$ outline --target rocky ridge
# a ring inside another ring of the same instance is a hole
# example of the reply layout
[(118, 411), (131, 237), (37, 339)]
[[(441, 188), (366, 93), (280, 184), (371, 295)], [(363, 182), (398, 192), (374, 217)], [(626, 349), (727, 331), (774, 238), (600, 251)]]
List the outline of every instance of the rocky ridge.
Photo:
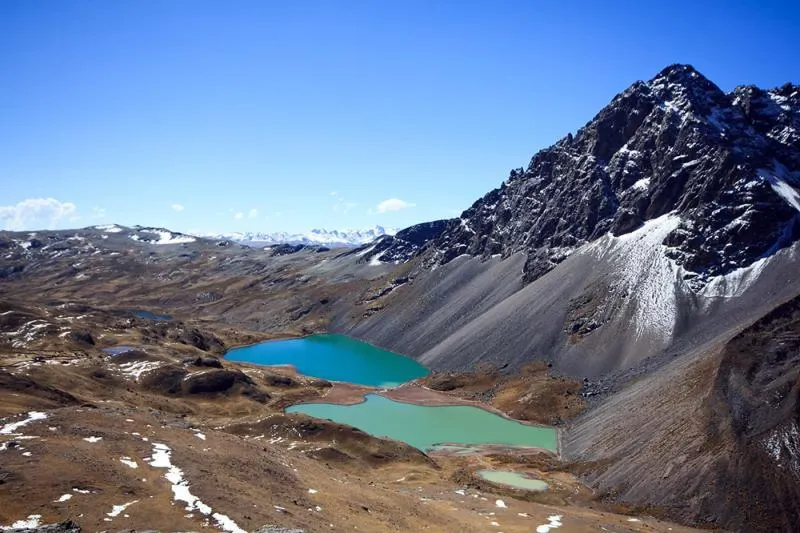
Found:
[[(525, 282), (533, 281), (570, 256), (577, 248), (610, 233), (618, 237), (638, 229), (647, 221), (672, 213), (681, 221), (664, 239), (665, 255), (681, 268), (683, 277), (695, 289), (701, 289), (710, 279), (750, 265), (797, 240), (800, 196), (800, 87), (790, 84), (768, 91), (745, 85), (727, 94), (689, 65), (671, 65), (647, 82), (637, 82), (615, 97), (610, 104), (581, 129), (534, 155), (526, 169), (513, 169), (506, 181), (477, 201), (457, 219), (439, 223), (440, 232), (431, 232), (426, 242), (385, 257), (394, 261), (422, 253), (429, 268), (444, 264), (461, 255), (504, 258), (519, 252), (526, 254)], [(383, 261), (380, 247), (369, 251)]]

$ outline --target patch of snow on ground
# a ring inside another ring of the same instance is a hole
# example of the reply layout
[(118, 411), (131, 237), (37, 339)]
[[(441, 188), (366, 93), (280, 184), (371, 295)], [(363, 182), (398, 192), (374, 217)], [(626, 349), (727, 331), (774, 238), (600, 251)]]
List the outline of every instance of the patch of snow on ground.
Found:
[(645, 178), (637, 180), (632, 186), (631, 184), (631, 189), (639, 191), (648, 189), (650, 184), (650, 178)]
[(467, 231), (473, 234), (476, 232), (469, 226), (469, 225), (468, 221), (464, 219), (460, 219), (460, 226), (464, 228)]
[(195, 436), (198, 438), (202, 440), (206, 440), (206, 435), (202, 433), (196, 431)]
[(381, 260), (380, 259), (381, 254), (378, 254), (371, 259), (369, 263), (370, 266), (379, 266), (383, 264)]
[(136, 235), (130, 235), (132, 240), (158, 245), (174, 244), (191, 243), (196, 241), (196, 238), (191, 236), (177, 233), (174, 233), (167, 230), (151, 228), (142, 228), (137, 230), (140, 233), (155, 235), (158, 237), (155, 239), (151, 237)]
[(548, 524), (545, 524), (537, 526), (536, 531), (538, 533), (547, 533), (553, 529), (560, 528), (562, 525), (562, 515), (552, 515), (548, 517)]
[(132, 362), (120, 364), (119, 366), (123, 374), (138, 381), (143, 374), (161, 366), (161, 362), (141, 361), (136, 362)]
[(0, 428), (0, 434), (4, 435), (8, 435), (15, 434), (15, 431), (21, 427), (35, 421), (44, 419), (47, 417), (46, 413), (34, 411), (28, 412), (28, 418), (21, 421), (7, 424)]
[(127, 509), (130, 506), (138, 502), (138, 499), (121, 505), (112, 505), (112, 512), (106, 513), (108, 517), (113, 518), (117, 516)]
[(68, 493), (61, 496), (61, 497), (54, 501), (54, 503), (59, 503), (67, 501), (71, 499), (73, 495)]
[(191, 243), (197, 240), (193, 237), (185, 235), (175, 234), (168, 231), (155, 231), (159, 236), (159, 240), (154, 243), (157, 244), (170, 244)]
[(40, 524), (41, 519), (41, 515), (36, 514), (32, 514), (27, 517), (27, 519), (19, 520), (16, 521), (9, 526), (0, 526), (0, 529), (4, 530), (21, 529), (28, 529), (37, 528)]
[(117, 233), (122, 231), (124, 230), (120, 227), (114, 224), (109, 224), (111, 225), (104, 225), (94, 226), (95, 229), (103, 231), (106, 233)]
[(185, 511), (197, 511), (206, 516), (211, 515), (217, 523), (220, 528), (231, 533), (247, 533), (230, 518), (223, 514), (212, 512), (212, 508), (205, 504), (190, 492), (188, 481), (184, 479), (183, 471), (171, 463), (171, 456), (172, 450), (167, 445), (160, 443), (153, 443), (153, 453), (149, 463), (151, 467), (167, 469), (165, 477), (172, 485), (173, 496), (175, 500), (187, 503)]
[(91, 443), (96, 443), (102, 440), (102, 437), (95, 436), (91, 436), (89, 437), (83, 438), (83, 440), (88, 442)]
[(125, 456), (124, 456), (120, 458), (120, 462), (121, 462), (126, 465), (133, 469), (134, 469), (138, 468), (138, 464), (129, 457)]
[(507, 506), (505, 502), (501, 499), (497, 499), (495, 503), (495, 505), (499, 508), (507, 508)]

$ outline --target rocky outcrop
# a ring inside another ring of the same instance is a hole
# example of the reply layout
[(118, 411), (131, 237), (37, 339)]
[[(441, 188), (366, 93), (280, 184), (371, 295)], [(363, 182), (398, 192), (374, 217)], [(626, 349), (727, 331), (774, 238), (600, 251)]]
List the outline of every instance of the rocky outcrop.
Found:
[(181, 364), (201, 367), (218, 368), (222, 368), (223, 366), (220, 360), (214, 357), (204, 357), (199, 356), (195, 357), (189, 358), (183, 360)]
[(681, 224), (667, 236), (668, 256), (685, 269), (685, 276), (699, 289), (712, 277), (729, 273), (794, 242), (799, 237), (797, 215), (800, 208), (800, 87), (789, 84), (769, 91), (742, 86), (728, 95), (689, 65), (671, 65), (647, 82), (637, 82), (620, 94), (587, 125), (534, 156), (526, 169), (513, 170), (503, 184), (477, 201), (427, 246), (428, 265), (447, 263), (459, 255), (507, 257), (518, 252), (526, 253), (525, 279), (528, 283), (546, 273), (580, 246), (607, 234), (624, 235), (667, 213), (678, 213)]
[(415, 225), (400, 231), (393, 235), (386, 235), (369, 244), (356, 249), (348, 253), (361, 257), (361, 261), (373, 264), (405, 262), (421, 252), (426, 246), (440, 235), (449, 227), (456, 223), (456, 219), (445, 219)]

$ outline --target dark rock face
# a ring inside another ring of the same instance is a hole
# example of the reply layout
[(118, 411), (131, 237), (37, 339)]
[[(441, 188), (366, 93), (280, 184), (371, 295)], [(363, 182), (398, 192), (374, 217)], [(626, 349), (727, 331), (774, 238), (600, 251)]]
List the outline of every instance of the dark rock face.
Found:
[(191, 365), (201, 367), (218, 368), (222, 368), (223, 366), (220, 360), (214, 357), (199, 357), (188, 358), (183, 360), (182, 363), (185, 365)]
[[(704, 502), (705, 511), (711, 515), (723, 516), (725, 528), (734, 531), (754, 530), (769, 531), (797, 531), (800, 506), (800, 298), (795, 298), (775, 309), (733, 338), (725, 347), (712, 393), (705, 402), (711, 414), (708, 430), (712, 442), (731, 441), (733, 452), (719, 455), (715, 490), (708, 490), (708, 494), (716, 494)], [(753, 521), (754, 510), (758, 510), (764, 518)]]
[(185, 369), (172, 365), (167, 365), (145, 374), (141, 378), (142, 387), (157, 391), (163, 394), (172, 395), (180, 394), (183, 389), (183, 382), (188, 373)]
[(37, 397), (52, 403), (55, 406), (62, 406), (80, 404), (79, 400), (69, 393), (40, 383), (29, 377), (12, 374), (3, 370), (0, 373), (0, 385), (4, 390), (18, 392), (27, 395)]
[(225, 393), (231, 391), (235, 386), (240, 385), (247, 389), (251, 388), (253, 384), (252, 380), (245, 374), (236, 370), (224, 370), (214, 369), (208, 371), (192, 374), (186, 377), (183, 381), (183, 387), (186, 393), (191, 394), (208, 394)]
[(70, 338), (74, 341), (80, 343), (91, 345), (96, 344), (90, 332), (84, 331), (72, 331), (70, 334)]
[(193, 346), (204, 351), (221, 353), (225, 347), (223, 342), (214, 335), (209, 333), (203, 332), (195, 328), (190, 329), (182, 329), (171, 334), (170, 337), (176, 341), (184, 344)]
[(294, 245), (288, 244), (281, 244), (279, 245), (274, 245), (270, 247), (271, 251), (270, 255), (275, 256), (290, 255), (301, 251), (305, 249), (307, 245), (299, 244)]
[(299, 386), (300, 383), (292, 377), (276, 374), (264, 374), (264, 380), (267, 385), (275, 387), (288, 388)]
[(403, 262), (408, 260), (420, 252), (429, 243), (439, 236), (447, 228), (456, 223), (457, 219), (444, 219), (412, 226), (398, 232), (394, 236), (384, 235), (372, 243), (358, 248), (347, 254), (360, 254), (365, 262), (376, 260), (382, 263)]
[(402, 246), (406, 230), (375, 245), (382, 261), (400, 260), (424, 248), (426, 265), (444, 264), (462, 254), (485, 257), (525, 252), (525, 282), (532, 281), (552, 269), (580, 246), (609, 233), (619, 236), (639, 228), (644, 222), (672, 212), (681, 217), (680, 225), (665, 239), (666, 255), (683, 268), (694, 289), (703, 286), (709, 278), (743, 267), (794, 242), (800, 234), (800, 87), (789, 84), (769, 91), (741, 86), (728, 95), (689, 65), (671, 65), (647, 82), (635, 82), (574, 135), (570, 135), (535, 155), (526, 169), (515, 169), (501, 186), (485, 195), (454, 220), (431, 223), (437, 227), (411, 246)]
[[(735, 337), (726, 347), (715, 384), (716, 393), (721, 400), (714, 412), (721, 418), (728, 419), (738, 443), (755, 447), (760, 454), (773, 460), (789, 477), (800, 481), (800, 298), (796, 298), (780, 306)], [(796, 490), (797, 504), (800, 508), (800, 490)]]

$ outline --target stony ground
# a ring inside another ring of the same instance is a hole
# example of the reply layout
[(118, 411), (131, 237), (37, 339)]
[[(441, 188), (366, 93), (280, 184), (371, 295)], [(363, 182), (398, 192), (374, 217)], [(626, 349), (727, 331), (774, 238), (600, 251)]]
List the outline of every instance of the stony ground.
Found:
[[(357, 401), (365, 389), (297, 376), (291, 369), (269, 369), (226, 361), (219, 357), (227, 346), (265, 340), (271, 336), (208, 322), (152, 322), (114, 311), (62, 303), (52, 306), (7, 300), (0, 306), (4, 343), (0, 356), (0, 525), (12, 527), (72, 520), (86, 531), (115, 531), (132, 529), (253, 531), (267, 524), (310, 532), (340, 530), (383, 531), (481, 531), (518, 532), (550, 529), (562, 531), (685, 531), (632, 509), (619, 509), (603, 502), (550, 454), (450, 456), (428, 456), (402, 443), (377, 439), (352, 428), (281, 412), (289, 404), (323, 398), (327, 401)], [(476, 478), (474, 471), (494, 465), (519, 470), (548, 481), (551, 490), (538, 494), (497, 486)], [(435, 403), (481, 402), (480, 394), (447, 394), (416, 384), (389, 393), (398, 399)], [(519, 380), (508, 382), (494, 376), (491, 388), (498, 403), (477, 403), (489, 410), (515, 412), (503, 403), (504, 391), (522, 386)], [(538, 368), (525, 385), (565, 386)], [(136, 348), (112, 357), (101, 349), (112, 345)]]

